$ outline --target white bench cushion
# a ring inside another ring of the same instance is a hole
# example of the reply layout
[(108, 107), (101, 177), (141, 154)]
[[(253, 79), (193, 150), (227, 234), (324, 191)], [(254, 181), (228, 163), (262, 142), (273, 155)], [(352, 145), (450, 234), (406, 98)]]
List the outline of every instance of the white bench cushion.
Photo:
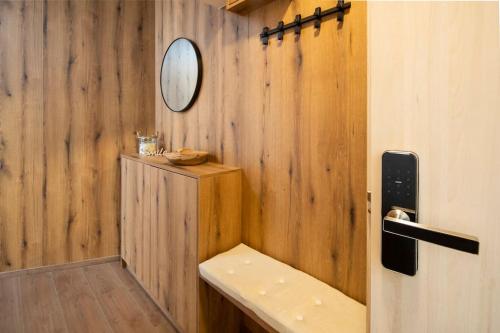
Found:
[(366, 306), (350, 298), (339, 291), (307, 274), (263, 254), (243, 244), (241, 244), (226, 252), (218, 255), (200, 264), (200, 274), (204, 279), (230, 296), (247, 308), (251, 310), (261, 319), (279, 332), (289, 332), (366, 333)]

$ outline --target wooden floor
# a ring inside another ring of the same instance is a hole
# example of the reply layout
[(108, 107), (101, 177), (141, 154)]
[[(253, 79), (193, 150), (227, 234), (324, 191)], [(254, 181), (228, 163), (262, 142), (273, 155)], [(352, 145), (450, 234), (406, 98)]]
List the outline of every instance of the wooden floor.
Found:
[(126, 270), (122, 269), (118, 260), (107, 263), (95, 264), (83, 267), (75, 267), (46, 271), (30, 272), (0, 277), (0, 333), (11, 332), (90, 332), (94, 333), (105, 332), (175, 332), (175, 330), (152, 301), (148, 297), (140, 286)]

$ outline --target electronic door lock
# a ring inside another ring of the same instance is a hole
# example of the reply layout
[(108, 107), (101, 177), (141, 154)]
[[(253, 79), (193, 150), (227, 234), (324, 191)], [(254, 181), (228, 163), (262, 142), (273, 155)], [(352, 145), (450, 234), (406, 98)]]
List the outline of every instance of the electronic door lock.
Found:
[(418, 245), (417, 240), (425, 241), (457, 250), (474, 254), (479, 254), (479, 240), (475, 237), (450, 231), (419, 223), (418, 218), (418, 158), (415, 153), (402, 151), (385, 151), (382, 157), (382, 264), (387, 268), (411, 276), (415, 275), (418, 269)]

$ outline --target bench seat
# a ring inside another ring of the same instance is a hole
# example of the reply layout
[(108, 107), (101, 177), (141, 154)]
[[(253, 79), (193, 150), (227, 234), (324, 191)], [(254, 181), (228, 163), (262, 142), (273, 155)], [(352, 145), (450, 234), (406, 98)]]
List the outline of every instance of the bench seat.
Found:
[(228, 298), (247, 314), (251, 313), (258, 317), (258, 321), (266, 328), (281, 332), (366, 333), (366, 307), (337, 290), (305, 273), (261, 253), (243, 244), (241, 244), (228, 251), (220, 254), (200, 264), (200, 277)]

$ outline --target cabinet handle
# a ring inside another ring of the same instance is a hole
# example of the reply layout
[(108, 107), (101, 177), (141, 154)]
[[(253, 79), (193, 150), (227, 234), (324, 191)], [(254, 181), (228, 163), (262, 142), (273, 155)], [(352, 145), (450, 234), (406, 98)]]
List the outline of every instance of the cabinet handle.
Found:
[(473, 254), (479, 254), (479, 241), (477, 237), (450, 231), (434, 227), (428, 225), (411, 222), (407, 214), (400, 210), (391, 210), (383, 220), (383, 231), (404, 237), (428, 242), (461, 251)]

